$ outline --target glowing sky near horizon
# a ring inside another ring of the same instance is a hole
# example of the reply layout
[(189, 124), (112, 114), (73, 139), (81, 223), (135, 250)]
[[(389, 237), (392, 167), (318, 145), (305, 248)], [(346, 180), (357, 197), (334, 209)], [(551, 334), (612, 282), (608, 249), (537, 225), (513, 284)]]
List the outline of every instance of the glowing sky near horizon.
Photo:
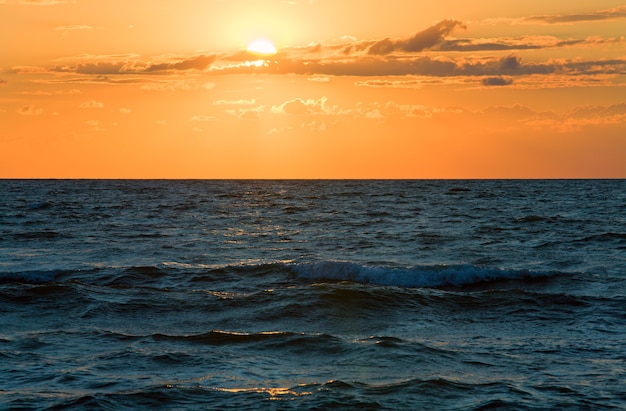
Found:
[[(534, 0), (501, 2), (445, 0), (431, 4), (393, 0), (378, 2), (314, 0), (184, 0), (178, 1), (0, 0), (0, 178), (573, 178), (626, 177), (626, 4), (616, 1), (547, 2)], [(253, 52), (251, 43), (277, 49), (277, 54)]]

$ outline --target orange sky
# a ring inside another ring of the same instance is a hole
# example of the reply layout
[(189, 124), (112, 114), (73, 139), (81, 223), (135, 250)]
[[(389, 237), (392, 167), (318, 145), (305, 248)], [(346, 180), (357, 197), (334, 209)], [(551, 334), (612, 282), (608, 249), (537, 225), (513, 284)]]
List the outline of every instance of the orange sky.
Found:
[[(328, 0), (132, 0), (0, 0), (0, 178), (617, 178), (626, 178), (626, 3), (615, 1), (517, 1), (501, 2), (446, 0), (435, 2)], [(261, 37), (273, 42), (279, 52), (262, 60), (246, 51), (247, 45)]]

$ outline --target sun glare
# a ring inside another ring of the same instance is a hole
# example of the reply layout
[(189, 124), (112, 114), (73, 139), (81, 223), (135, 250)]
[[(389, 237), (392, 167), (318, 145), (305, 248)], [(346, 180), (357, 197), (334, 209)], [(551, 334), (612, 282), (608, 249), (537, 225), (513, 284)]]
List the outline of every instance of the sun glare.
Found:
[(277, 53), (275, 46), (269, 41), (265, 39), (257, 39), (252, 42), (248, 45), (246, 50), (250, 53), (258, 55), (272, 55)]

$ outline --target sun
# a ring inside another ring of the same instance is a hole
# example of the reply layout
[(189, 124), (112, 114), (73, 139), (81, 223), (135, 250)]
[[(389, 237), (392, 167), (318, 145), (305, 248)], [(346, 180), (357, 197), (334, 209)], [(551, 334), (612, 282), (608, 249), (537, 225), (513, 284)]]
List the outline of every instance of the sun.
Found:
[(252, 54), (265, 56), (272, 55), (278, 53), (275, 47), (269, 40), (263, 39), (258, 39), (251, 42), (247, 47), (247, 51)]

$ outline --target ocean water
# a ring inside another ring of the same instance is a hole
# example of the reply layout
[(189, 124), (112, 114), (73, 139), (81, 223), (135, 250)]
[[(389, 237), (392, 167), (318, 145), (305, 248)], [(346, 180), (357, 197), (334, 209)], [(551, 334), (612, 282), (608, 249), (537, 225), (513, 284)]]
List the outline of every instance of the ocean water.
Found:
[(29, 410), (103, 409), (212, 410), (325, 410), (330, 409), (423, 410), (607, 410), (626, 408), (626, 180), (472, 181), (180, 181), (0, 180), (0, 409)]

